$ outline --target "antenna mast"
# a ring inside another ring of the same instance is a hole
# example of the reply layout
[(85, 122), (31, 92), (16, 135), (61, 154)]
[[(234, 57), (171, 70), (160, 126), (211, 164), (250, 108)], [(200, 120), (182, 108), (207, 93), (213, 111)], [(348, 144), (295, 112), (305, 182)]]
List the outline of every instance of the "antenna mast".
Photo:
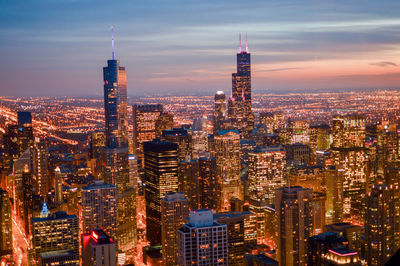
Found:
[(114, 44), (114, 28), (115, 27), (111, 26), (112, 38), (112, 60), (115, 60)]

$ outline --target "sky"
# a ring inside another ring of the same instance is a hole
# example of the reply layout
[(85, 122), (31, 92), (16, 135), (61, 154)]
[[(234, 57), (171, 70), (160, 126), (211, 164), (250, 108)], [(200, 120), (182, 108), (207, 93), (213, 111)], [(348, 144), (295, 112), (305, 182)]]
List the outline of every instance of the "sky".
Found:
[(271, 92), (325, 89), (351, 89), (400, 88), (400, 0), (294, 0), (290, 1), (282, 0), (227, 1), (217, 0), (127, 0), (123, 1), (81, 0), (0, 0), (0, 96), (103, 96), (102, 68), (111, 57), (111, 26), (115, 27), (115, 42), (116, 56), (127, 70), (128, 94), (133, 96), (149, 93), (200, 93), (213, 95), (214, 91), (221, 90), (229, 93), (231, 89), (231, 74), (235, 69), (239, 32), (247, 33), (249, 47), (252, 57), (252, 87), (254, 92)]

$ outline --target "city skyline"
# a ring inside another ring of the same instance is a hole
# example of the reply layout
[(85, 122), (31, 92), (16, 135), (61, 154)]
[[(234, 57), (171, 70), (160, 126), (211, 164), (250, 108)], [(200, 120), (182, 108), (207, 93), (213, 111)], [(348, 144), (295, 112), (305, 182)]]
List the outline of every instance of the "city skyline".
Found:
[(116, 30), (116, 56), (127, 69), (128, 95), (150, 93), (209, 92), (211, 96), (216, 90), (230, 91), (229, 75), (234, 71), (232, 53), (236, 51), (239, 32), (248, 34), (250, 52), (255, 56), (253, 62), (253, 92), (278, 92), (283, 90), (396, 88), (400, 78), (397, 57), (400, 40), (398, 27), (400, 23), (396, 12), (400, 4), (394, 1), (377, 2), (371, 1), (351, 1), (345, 4), (287, 1), (283, 3), (254, 1), (250, 3), (230, 2), (213, 3), (208, 1), (200, 3), (176, 1), (134, 4), (92, 5), (92, 1), (63, 1), (56, 3), (41, 1), (22, 5), (16, 2), (4, 3), (0, 15), (0, 23), (8, 25), (1, 30), (0, 47), (4, 57), (0, 64), (1, 94), (19, 96), (76, 96), (101, 95), (101, 71), (99, 67), (111, 54), (111, 37), (110, 26), (114, 25)]
[[(94, 3), (90, 0), (42, 0), (36, 4), (7, 3), (6, 13), (11, 24), (0, 37), (12, 41), (15, 27), (22, 26), (15, 43), (3, 58), (8, 65), (0, 64), (1, 87), (19, 94), (17, 87), (28, 81), (31, 90), (25, 89), (23, 96), (9, 96), (0, 89), (0, 265), (105, 265), (250, 266), (254, 265), (313, 266), (341, 265), (356, 266), (400, 265), (400, 89), (398, 85), (396, 27), (400, 22), (392, 13), (400, 4), (353, 0), (344, 4), (291, 0), (277, 3), (260, 1), (219, 3), (170, 0), (120, 4)], [(114, 38), (115, 27), (108, 27), (108, 51), (103, 45), (103, 32), (95, 30), (111, 21), (123, 38)], [(34, 20), (14, 21), (13, 13), (18, 10), (25, 16)], [(30, 39), (41, 22), (45, 24), (38, 39)], [(227, 44), (237, 43), (236, 49), (228, 53)], [(334, 87), (347, 83), (355, 87), (346, 89)], [(96, 85), (96, 89), (83, 89), (84, 84)], [(227, 66), (227, 56), (237, 59)], [(86, 21), (69, 34), (68, 29)], [(61, 88), (63, 97), (54, 96)], [(53, 91), (47, 91), (56, 79)], [(30, 93), (47, 96), (29, 97)], [(270, 93), (275, 89), (282, 93)]]

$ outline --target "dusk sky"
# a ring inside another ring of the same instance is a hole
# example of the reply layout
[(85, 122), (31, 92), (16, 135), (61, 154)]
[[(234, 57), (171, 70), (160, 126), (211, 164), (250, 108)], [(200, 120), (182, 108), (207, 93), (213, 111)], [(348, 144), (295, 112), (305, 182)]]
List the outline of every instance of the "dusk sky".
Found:
[(239, 32), (247, 33), (250, 51), (252, 55), (252, 86), (254, 92), (265, 91), (350, 88), (400, 88), (400, 0), (378, 0), (340, 1), (336, 0), (284, 1), (267, 0), (253, 1), (239, 1), (145, 0), (141, 1), (37, 0), (0, 0), (0, 95), (35, 96), (76, 96), (103, 96), (102, 68), (111, 56), (111, 24), (115, 27), (116, 56), (127, 69), (128, 91), (130, 95), (149, 93), (203, 92), (212, 95), (217, 90), (231, 91), (231, 73), (235, 71), (235, 64)]

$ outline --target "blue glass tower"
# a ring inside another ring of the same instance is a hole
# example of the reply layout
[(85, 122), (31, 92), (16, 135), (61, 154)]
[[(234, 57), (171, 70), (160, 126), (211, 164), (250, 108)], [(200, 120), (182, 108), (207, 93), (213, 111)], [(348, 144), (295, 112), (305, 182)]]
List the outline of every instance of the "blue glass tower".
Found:
[(126, 72), (125, 67), (119, 66), (119, 60), (112, 59), (107, 61), (107, 67), (103, 67), (104, 87), (105, 122), (106, 147), (115, 148), (127, 146), (128, 141), (127, 138), (127, 93)]

